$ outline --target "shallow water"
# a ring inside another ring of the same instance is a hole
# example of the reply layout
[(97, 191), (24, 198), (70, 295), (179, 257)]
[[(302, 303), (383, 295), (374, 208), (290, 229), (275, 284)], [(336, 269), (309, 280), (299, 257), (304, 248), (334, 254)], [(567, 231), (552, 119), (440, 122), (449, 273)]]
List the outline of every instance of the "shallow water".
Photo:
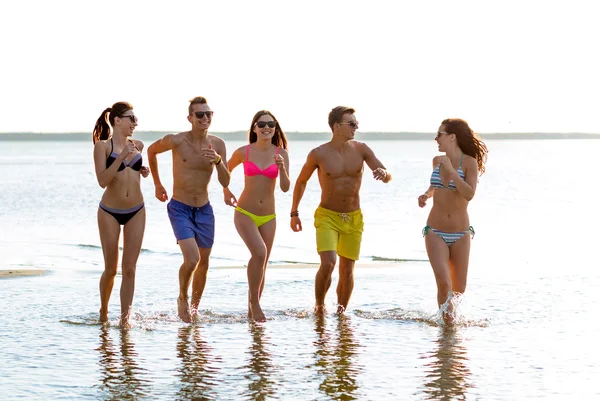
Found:
[[(91, 171), (91, 145), (75, 142), (26, 144), (16, 142), (0, 150), (0, 175), (6, 191), (0, 191), (0, 252), (4, 268), (44, 268), (46, 275), (0, 280), (0, 345), (0, 393), (3, 399), (254, 399), (361, 400), (400, 399), (435, 400), (598, 399), (600, 391), (594, 380), (599, 374), (595, 296), (600, 290), (600, 275), (595, 258), (594, 236), (581, 231), (582, 221), (594, 228), (598, 218), (586, 201), (572, 195), (572, 188), (583, 188), (593, 164), (592, 153), (600, 141), (582, 141), (492, 141), (488, 172), (482, 177), (469, 213), (477, 233), (473, 241), (468, 290), (459, 308), (461, 319), (454, 328), (443, 327), (436, 312), (435, 285), (420, 233), (428, 211), (416, 208), (416, 196), (426, 188), (432, 146), (425, 142), (398, 141), (374, 142), (372, 146), (396, 177), (388, 187), (364, 177), (363, 194), (366, 228), (361, 260), (369, 266), (357, 268), (355, 290), (346, 316), (334, 316), (337, 272), (327, 298), (328, 313), (323, 319), (312, 315), (315, 267), (293, 268), (299, 262), (316, 262), (310, 212), (318, 201), (318, 188), (310, 187), (303, 203), (305, 233), (290, 233), (286, 218), (280, 218), (273, 259), (276, 263), (268, 269), (262, 304), (269, 321), (259, 326), (246, 321), (247, 281), (243, 266), (248, 256), (232, 224), (230, 210), (220, 202), (218, 186), (210, 184), (217, 219), (217, 241), (198, 322), (183, 325), (176, 316), (177, 270), (182, 259), (174, 242), (163, 205), (153, 199), (151, 181), (143, 182), (149, 216), (143, 251), (139, 259), (131, 331), (118, 329), (120, 275), (116, 280), (110, 307), (110, 326), (98, 325), (98, 283), (103, 264), (94, 215), (100, 194)], [(313, 143), (294, 142), (293, 179)], [(286, 217), (292, 197), (278, 193), (278, 214)], [(577, 169), (557, 169), (554, 160)]]

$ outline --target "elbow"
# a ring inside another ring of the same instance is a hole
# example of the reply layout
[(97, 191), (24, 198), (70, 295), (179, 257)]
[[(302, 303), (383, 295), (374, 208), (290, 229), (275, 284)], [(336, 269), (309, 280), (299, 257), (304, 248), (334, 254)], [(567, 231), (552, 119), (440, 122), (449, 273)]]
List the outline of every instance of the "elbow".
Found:
[(474, 193), (469, 193), (471, 194), (467, 194), (465, 197), (465, 198), (467, 201), (471, 201), (474, 197)]
[(289, 191), (290, 187), (289, 183), (288, 185), (283, 185), (280, 187), (282, 191), (283, 192), (285, 193)]
[(103, 189), (105, 189), (107, 185), (107, 184), (100, 181), (98, 181), (99, 186)]

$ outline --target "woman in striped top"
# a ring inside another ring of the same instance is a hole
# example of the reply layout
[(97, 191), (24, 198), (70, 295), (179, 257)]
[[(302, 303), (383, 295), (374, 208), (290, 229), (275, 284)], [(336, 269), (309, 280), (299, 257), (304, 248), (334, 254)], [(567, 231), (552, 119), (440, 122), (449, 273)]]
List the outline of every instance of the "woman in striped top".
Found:
[(445, 155), (433, 157), (433, 170), (430, 180), (430, 185), (426, 192), (418, 197), (418, 203), (421, 208), (425, 206), (428, 199), (433, 197), (433, 205), (423, 232), (427, 251), (437, 284), (437, 300), (445, 322), (450, 323), (454, 321), (454, 307), (466, 288), (471, 238), (474, 234), (467, 211), (468, 203), (474, 196), (479, 175), (484, 174), (488, 151), (486, 146), (474, 133), (465, 120), (459, 119), (447, 119), (442, 122), (435, 139), (438, 145), (438, 150)]

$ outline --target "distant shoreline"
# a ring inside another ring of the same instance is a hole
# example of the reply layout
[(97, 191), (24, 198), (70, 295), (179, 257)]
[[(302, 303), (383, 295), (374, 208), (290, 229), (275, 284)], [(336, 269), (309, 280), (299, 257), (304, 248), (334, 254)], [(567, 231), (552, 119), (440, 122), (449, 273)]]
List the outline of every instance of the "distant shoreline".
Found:
[[(600, 133), (540, 133), (530, 132), (528, 133), (481, 133), (481, 137), (486, 140), (505, 140), (558, 139), (600, 139)], [(0, 133), (0, 141), (91, 141), (91, 133), (87, 132), (59, 133), (36, 133), (32, 132), (14, 133)], [(355, 135), (357, 140), (432, 140), (435, 133), (411, 132), (360, 132)], [(331, 136), (331, 132), (314, 132), (304, 133), (287, 131), (286, 135), (290, 141), (317, 140), (328, 140)], [(135, 133), (135, 137), (145, 141), (153, 141), (169, 133), (173, 133), (176, 131), (140, 131)], [(243, 141), (247, 139), (247, 134), (243, 131), (235, 132), (210, 132), (226, 140), (236, 140)]]

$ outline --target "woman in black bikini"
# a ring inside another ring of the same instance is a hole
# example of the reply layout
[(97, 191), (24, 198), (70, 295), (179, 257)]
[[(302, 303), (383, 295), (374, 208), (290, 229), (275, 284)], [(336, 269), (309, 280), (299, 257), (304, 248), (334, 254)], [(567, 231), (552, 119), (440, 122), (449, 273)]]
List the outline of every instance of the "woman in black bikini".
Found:
[(95, 170), (99, 185), (105, 189), (98, 210), (98, 225), (105, 263), (104, 271), (100, 280), (100, 295), (101, 301), (100, 322), (108, 322), (108, 305), (118, 267), (119, 247), (119, 237), (123, 226), (122, 280), (120, 293), (121, 307), (120, 325), (128, 328), (135, 283), (136, 263), (141, 250), (146, 217), (139, 176), (148, 177), (149, 169), (143, 166), (141, 152), (144, 146), (141, 141), (131, 138), (138, 123), (131, 104), (124, 102), (117, 102), (111, 107), (104, 110), (96, 123), (93, 133)]

